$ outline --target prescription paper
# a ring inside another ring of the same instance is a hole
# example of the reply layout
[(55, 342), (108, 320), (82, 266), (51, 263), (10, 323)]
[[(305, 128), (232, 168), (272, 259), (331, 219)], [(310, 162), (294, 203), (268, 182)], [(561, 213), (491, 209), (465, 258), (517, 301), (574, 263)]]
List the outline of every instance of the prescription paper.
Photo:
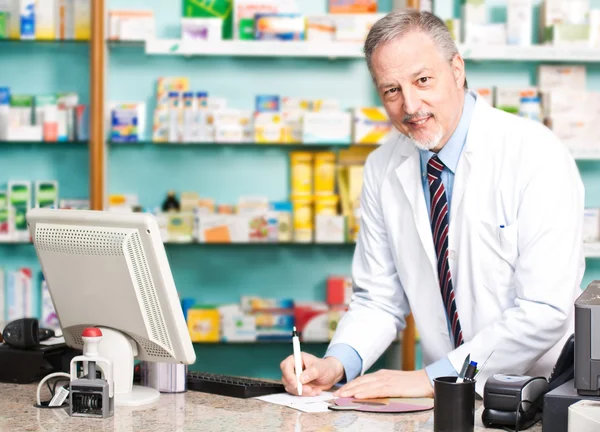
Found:
[(323, 392), (318, 396), (310, 397), (296, 396), (286, 393), (275, 394), (271, 395), (257, 397), (256, 399), (266, 402), (289, 407), (303, 412), (318, 413), (329, 412), (329, 403), (336, 399), (332, 392)]

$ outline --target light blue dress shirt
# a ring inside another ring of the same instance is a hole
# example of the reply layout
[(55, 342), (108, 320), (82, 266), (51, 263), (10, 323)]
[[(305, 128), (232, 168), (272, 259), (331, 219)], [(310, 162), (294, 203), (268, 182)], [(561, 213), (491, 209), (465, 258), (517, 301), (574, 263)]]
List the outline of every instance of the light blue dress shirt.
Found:
[[(465, 94), (463, 110), (458, 126), (449, 140), (437, 155), (445, 166), (442, 172), (441, 178), (446, 190), (449, 209), (451, 206), (454, 178), (460, 157), (466, 141), (468, 130), (475, 104), (475, 98), (468, 90)], [(342, 363), (345, 373), (345, 381), (351, 381), (359, 375), (362, 369), (362, 359), (355, 349), (346, 344), (334, 344), (327, 351), (324, 358), (335, 357)], [(456, 376), (457, 372), (452, 365), (447, 357), (426, 367), (426, 373), (431, 381), (440, 376)], [(430, 215), (430, 192), (427, 180), (427, 165), (429, 160), (435, 153), (424, 150), (419, 150), (420, 156), (422, 183), (428, 212)], [(447, 319), (449, 330), (451, 324)]]

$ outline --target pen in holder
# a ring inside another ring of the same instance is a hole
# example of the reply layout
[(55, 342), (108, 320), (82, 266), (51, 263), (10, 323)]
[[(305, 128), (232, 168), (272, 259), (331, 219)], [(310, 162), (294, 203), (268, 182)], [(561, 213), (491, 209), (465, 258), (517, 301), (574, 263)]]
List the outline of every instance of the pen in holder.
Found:
[(475, 405), (475, 380), (466, 380), (462, 382), (457, 382), (457, 377), (452, 377), (451, 376), (434, 378), (434, 432), (474, 432)]

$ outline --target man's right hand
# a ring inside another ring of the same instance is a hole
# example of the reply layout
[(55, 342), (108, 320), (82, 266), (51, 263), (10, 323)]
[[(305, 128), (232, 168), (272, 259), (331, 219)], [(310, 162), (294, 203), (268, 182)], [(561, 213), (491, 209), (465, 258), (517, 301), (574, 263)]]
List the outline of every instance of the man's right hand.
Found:
[[(320, 394), (322, 390), (329, 390), (343, 378), (344, 374), (344, 369), (342, 363), (337, 359), (333, 357), (328, 357), (324, 359), (316, 357), (310, 354), (302, 352), (301, 354), (304, 369), (300, 377), (302, 385), (302, 396), (316, 396)], [(294, 366), (294, 361), (293, 354), (280, 363), (282, 374), (282, 381), (288, 393), (298, 395), (296, 376)]]

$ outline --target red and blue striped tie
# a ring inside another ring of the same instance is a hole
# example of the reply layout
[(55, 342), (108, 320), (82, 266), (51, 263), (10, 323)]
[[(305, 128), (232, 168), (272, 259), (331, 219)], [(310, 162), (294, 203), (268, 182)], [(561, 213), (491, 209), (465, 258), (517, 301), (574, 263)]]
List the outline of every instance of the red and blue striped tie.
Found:
[(452, 281), (451, 272), (449, 267), (448, 254), (449, 211), (446, 193), (441, 177), (444, 166), (438, 156), (434, 155), (428, 162), (427, 171), (431, 197), (431, 224), (435, 248), (437, 256), (437, 261), (438, 275), (442, 297), (451, 326), (452, 335), (455, 348), (463, 344), (463, 337), (456, 305)]

